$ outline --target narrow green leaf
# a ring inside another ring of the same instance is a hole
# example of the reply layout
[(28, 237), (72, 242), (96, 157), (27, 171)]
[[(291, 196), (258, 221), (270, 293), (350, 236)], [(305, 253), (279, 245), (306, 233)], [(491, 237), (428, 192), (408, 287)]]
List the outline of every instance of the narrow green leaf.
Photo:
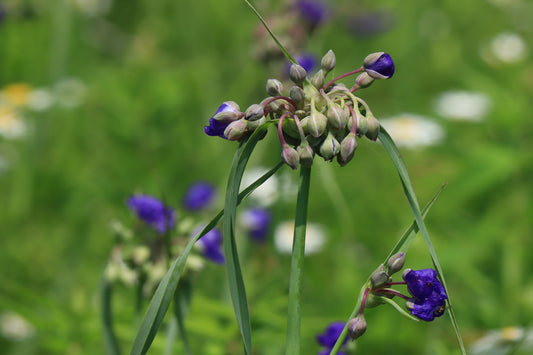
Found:
[(247, 355), (251, 354), (251, 326), (245, 287), (240, 266), (235, 238), (235, 229), (236, 209), (238, 201), (238, 194), (242, 177), (244, 173), (246, 165), (253, 150), (266, 129), (276, 121), (269, 121), (255, 130), (252, 135), (244, 139), (240, 144), (235, 154), (229, 176), (227, 185), (224, 212), (223, 243), (225, 259), (225, 263), (228, 277), (229, 288), (235, 313), (243, 341), (244, 349)]
[(387, 303), (391, 305), (400, 313), (406, 317), (417, 322), (419, 322), (419, 319), (413, 316), (407, 312), (404, 308), (400, 306), (395, 302), (393, 300), (386, 297), (379, 296), (378, 298)]
[(448, 311), (462, 354), (467, 354), (463, 343), (452, 307), (450, 294), (448, 290), (442, 270), (434, 247), (432, 243), (422, 217), (416, 196), (405, 164), (393, 140), (383, 127), (380, 126), (379, 139), (392, 160), (400, 177), (404, 191), (410, 205), (417, 224), (431, 257), (436, 270), (448, 295)]
[(107, 354), (110, 355), (119, 355), (121, 354), (119, 345), (113, 327), (112, 302), (112, 291), (113, 285), (106, 280), (105, 281), (105, 275), (102, 279), (100, 288), (101, 294), (101, 305), (103, 328)]
[(174, 314), (177, 324), (178, 335), (183, 343), (185, 355), (190, 355), (192, 354), (189, 343), (186, 329), (185, 324), (185, 318), (187, 311), (189, 307), (190, 300), (191, 286), (190, 282), (187, 277), (179, 281), (180, 282), (174, 294)]
[[(175, 260), (161, 281), (153, 296), (142, 323), (139, 329), (130, 353), (133, 355), (144, 354), (148, 351), (163, 320), (172, 299), (185, 265), (188, 256), (196, 241), (217, 225), (223, 214), (223, 209), (198, 233), (191, 239), (180, 256)], [(238, 203), (239, 203), (275, 173), (284, 164), (280, 161), (276, 166), (266, 173), (245, 189), (238, 195)], [(267, 127), (268, 125), (262, 125)]]

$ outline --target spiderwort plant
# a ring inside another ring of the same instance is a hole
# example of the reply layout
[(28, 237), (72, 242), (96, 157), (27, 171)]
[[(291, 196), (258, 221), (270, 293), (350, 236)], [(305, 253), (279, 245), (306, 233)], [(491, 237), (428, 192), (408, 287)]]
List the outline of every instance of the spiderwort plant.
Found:
[[(240, 184), (248, 161), (255, 147), (271, 127), (277, 132), (281, 161), (294, 170), (300, 169), (289, 280), (286, 355), (300, 355), (301, 293), (311, 169), (316, 157), (345, 166), (352, 161), (360, 139), (379, 140), (391, 158), (399, 174), (404, 191), (414, 216), (415, 221), (393, 249), (389, 257), (376, 270), (362, 287), (351, 315), (340, 331), (340, 325), (335, 325), (335, 336), (321, 336), (317, 339), (325, 349), (325, 353), (337, 354), (345, 342), (347, 333), (355, 340), (367, 331), (367, 323), (363, 314), (366, 309), (387, 303), (410, 318), (430, 321), (448, 311), (463, 353), (464, 349), (446, 289), (443, 273), (423, 219), (436, 197), (421, 211), (406, 168), (392, 139), (380, 125), (368, 104), (354, 92), (368, 87), (376, 80), (392, 78), (396, 68), (390, 54), (378, 52), (367, 55), (361, 65), (341, 75), (328, 79), (337, 62), (334, 52), (330, 49), (322, 58), (319, 71), (311, 75), (291, 56), (254, 7), (245, 0), (261, 21), (272, 38), (291, 63), (289, 76), (292, 83), (288, 86), (274, 78), (267, 80), (266, 87), (267, 96), (249, 105), (243, 112), (234, 101), (224, 101), (203, 129), (208, 136), (217, 136), (238, 144), (228, 179), (224, 209), (193, 237), (166, 273), (154, 295), (133, 346), (131, 354), (146, 354), (170, 304), (184, 270), (185, 263), (193, 246), (223, 218), (222, 244), (231, 297), (246, 355), (252, 354), (252, 339), (250, 313), (235, 239), (236, 213), (237, 204), (278, 170), (280, 164), (239, 194)], [(420, 230), (436, 270), (409, 270), (404, 273), (404, 281), (394, 283), (390, 276), (402, 269), (409, 243)], [(407, 310), (393, 301), (394, 297), (405, 299)], [(392, 288), (407, 285), (410, 296)], [(350, 86), (340, 81), (357, 74)], [(205, 250), (209, 248), (207, 240), (202, 243)], [(217, 236), (214, 244), (219, 245)]]

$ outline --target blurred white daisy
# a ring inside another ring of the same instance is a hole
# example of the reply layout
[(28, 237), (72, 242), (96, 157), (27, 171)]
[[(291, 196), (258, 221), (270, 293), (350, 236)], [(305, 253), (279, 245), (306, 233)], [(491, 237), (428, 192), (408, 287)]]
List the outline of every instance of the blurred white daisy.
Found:
[(529, 350), (529, 351), (533, 350), (533, 329), (523, 329), (525, 328), (511, 326), (500, 329), (492, 330), (488, 332), (482, 337), (476, 340), (470, 347), (470, 353), (473, 355), (500, 355), (509, 354), (511, 350), (519, 343), (518, 350), (524, 351)]
[(443, 117), (456, 120), (479, 121), (487, 114), (492, 105), (492, 101), (483, 93), (466, 91), (447, 91), (438, 96), (435, 103), (435, 109), (438, 114)]
[[(258, 205), (262, 207), (267, 207), (273, 204), (279, 197), (279, 186), (277, 176), (273, 175), (253, 192), (251, 193), (249, 197), (255, 205)], [(269, 169), (264, 168), (260, 167), (256, 167), (245, 171), (241, 184), (241, 190), (247, 187), (267, 172)]]
[(18, 138), (25, 135), (27, 131), (26, 125), (21, 116), (12, 108), (8, 106), (0, 104), (0, 136), (4, 136), (6, 138)]
[(35, 329), (33, 325), (28, 321), (17, 313), (9, 311), (4, 313), (0, 315), (0, 334), (7, 339), (14, 341), (22, 341), (34, 335)]
[(444, 129), (440, 125), (425, 117), (418, 115), (407, 113), (389, 118), (380, 120), (380, 122), (389, 133), (397, 145), (412, 148), (423, 146), (435, 145), (441, 142), (445, 135)]
[(31, 109), (35, 111), (44, 111), (50, 108), (54, 103), (54, 98), (51, 92), (46, 89), (41, 88), (39, 89), (35, 89), (30, 92), (28, 96), (27, 102), (27, 106)]
[(494, 37), (489, 43), (484, 45), (480, 50), (482, 58), (490, 64), (494, 65), (499, 63), (510, 64), (523, 61), (528, 56), (528, 48), (526, 43), (521, 36), (508, 30), (507, 32), (503, 32)]
[(76, 78), (66, 78), (57, 82), (54, 87), (53, 90), (56, 103), (60, 106), (68, 108), (72, 108), (78, 106), (83, 103), (86, 93), (87, 89), (84, 83), (80, 80)]
[[(274, 244), (279, 253), (288, 254), (292, 253), (292, 249), (294, 229), (294, 222), (290, 221), (279, 223), (274, 234)], [(326, 236), (323, 225), (308, 223), (306, 230), (305, 255), (307, 255), (319, 252), (325, 244)]]

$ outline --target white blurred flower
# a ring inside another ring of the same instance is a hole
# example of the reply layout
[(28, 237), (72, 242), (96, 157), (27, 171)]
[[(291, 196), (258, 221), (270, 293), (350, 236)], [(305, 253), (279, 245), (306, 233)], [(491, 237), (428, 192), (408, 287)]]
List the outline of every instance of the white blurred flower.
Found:
[(22, 136), (26, 134), (27, 128), (25, 123), (20, 115), (12, 108), (5, 105), (0, 104), (0, 136), (4, 136), (6, 138), (17, 138)]
[(509, 354), (512, 349), (519, 343), (518, 350), (524, 351), (529, 350), (529, 351), (533, 350), (533, 329), (526, 329), (519, 327), (507, 327), (500, 329), (492, 330), (488, 332), (482, 337), (476, 340), (470, 347), (470, 353), (473, 355), (500, 355)]
[(515, 33), (509, 32), (503, 32), (493, 38), (491, 42), (490, 47), (493, 57), (500, 61), (504, 63), (513, 63), (521, 61), (527, 56), (528, 49), (526, 44), (522, 37)]
[[(292, 250), (294, 227), (294, 222), (290, 221), (279, 223), (274, 234), (274, 244), (276, 249), (281, 253), (286, 254), (290, 254)], [(322, 225), (312, 223), (308, 223), (306, 229), (305, 254), (307, 255), (315, 253), (320, 251), (324, 245), (326, 238), (324, 229)]]
[(380, 120), (380, 122), (389, 133), (397, 145), (412, 148), (423, 146), (435, 145), (441, 142), (445, 135), (443, 128), (438, 124), (423, 116), (407, 113), (390, 118)]
[(111, 260), (108, 264), (105, 271), (106, 279), (112, 282), (119, 281), (123, 283), (127, 286), (131, 287), (137, 284), (138, 276), (136, 272), (132, 269), (126, 265), (122, 259), (118, 259), (114, 260)]
[[(273, 175), (253, 192), (249, 196), (253, 203), (262, 207), (267, 207), (273, 204), (279, 197), (279, 186), (277, 177)], [(241, 189), (244, 189), (260, 177), (266, 173), (269, 169), (257, 167), (245, 171), (241, 184)]]
[(62, 107), (71, 108), (78, 106), (83, 103), (86, 93), (87, 89), (84, 83), (80, 80), (76, 78), (66, 78), (61, 80), (56, 83), (53, 89), (55, 99), (57, 104)]
[(7, 312), (0, 315), (0, 334), (7, 339), (14, 341), (21, 341), (31, 337), (35, 334), (35, 329), (33, 325), (28, 321), (24, 318), (18, 314), (14, 312)]
[(35, 111), (44, 111), (50, 108), (54, 103), (54, 98), (52, 94), (49, 90), (40, 88), (42, 89), (38, 89), (32, 90), (29, 94), (27, 102), (27, 106), (31, 109)]
[(75, 6), (82, 12), (88, 16), (92, 17), (95, 16), (104, 15), (108, 13), (111, 7), (112, 0), (72, 0)]
[(435, 108), (438, 114), (447, 118), (456, 120), (479, 121), (485, 116), (492, 105), (491, 101), (485, 94), (477, 92), (461, 91), (449, 91), (443, 93), (437, 98)]

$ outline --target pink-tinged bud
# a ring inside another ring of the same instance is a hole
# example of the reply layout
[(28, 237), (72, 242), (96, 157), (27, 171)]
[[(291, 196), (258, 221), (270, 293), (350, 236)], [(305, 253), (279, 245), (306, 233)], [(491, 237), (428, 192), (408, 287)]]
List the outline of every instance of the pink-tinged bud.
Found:
[(355, 340), (364, 334), (367, 328), (367, 323), (362, 313), (355, 318), (351, 319), (348, 324), (348, 333), (351, 339)]
[(354, 155), (356, 149), (358, 145), (356, 139), (355, 134), (350, 133), (342, 140), (340, 148), (340, 152), (337, 158), (338, 161), (341, 166), (345, 166), (349, 162), (351, 161)]
[(364, 88), (368, 87), (373, 83), (375, 79), (368, 74), (367, 72), (362, 72), (356, 79), (355, 84), (360, 88)]
[(321, 66), (322, 70), (324, 70), (326, 74), (328, 73), (335, 68), (336, 62), (336, 58), (334, 53), (331, 49), (322, 57), (321, 62)]
[(299, 156), (298, 152), (287, 144), (285, 144), (282, 149), (282, 158), (286, 164), (290, 166), (294, 170), (298, 168), (299, 166)]
[(290, 67), (289, 76), (291, 80), (292, 81), (296, 84), (301, 84), (305, 79), (307, 75), (306, 70), (301, 66), (297, 64), (292, 64)]
[(328, 106), (327, 115), (328, 122), (329, 126), (330, 126), (335, 129), (338, 130), (344, 129), (346, 125), (346, 120), (347, 122), (345, 111), (338, 105), (334, 103), (333, 103)]
[(388, 272), (392, 275), (392, 274), (397, 272), (401, 270), (403, 268), (405, 261), (405, 253), (403, 252), (398, 252), (390, 257), (387, 263)]
[(238, 104), (232, 101), (227, 101), (222, 104), (219, 108), (216, 114), (211, 118), (222, 123), (228, 123), (233, 122), (237, 120), (242, 117), (239, 106)]
[(264, 116), (264, 110), (262, 105), (257, 104), (253, 104), (245, 111), (244, 118), (249, 121), (253, 121), (258, 120)]
[(237, 121), (235, 121), (229, 124), (225, 130), (224, 135), (227, 139), (231, 141), (238, 140), (242, 139), (244, 135), (248, 132), (247, 125), (247, 121), (243, 119)]
[(283, 85), (279, 80), (275, 79), (268, 79), (266, 85), (266, 90), (269, 95), (274, 96), (280, 96), (283, 89)]

